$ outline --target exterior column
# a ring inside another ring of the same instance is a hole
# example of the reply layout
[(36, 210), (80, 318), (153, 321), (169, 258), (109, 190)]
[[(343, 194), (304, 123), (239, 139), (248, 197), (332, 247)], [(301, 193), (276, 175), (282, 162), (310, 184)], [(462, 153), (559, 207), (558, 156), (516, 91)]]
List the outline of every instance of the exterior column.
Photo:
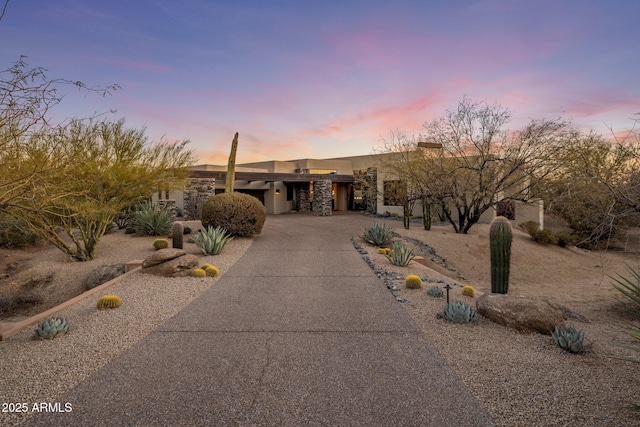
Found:
[(320, 180), (314, 182), (313, 214), (317, 216), (328, 216), (332, 215), (332, 202), (333, 198), (332, 193), (332, 180)]
[(296, 207), (299, 212), (309, 212), (311, 209), (310, 196), (309, 183), (305, 183), (303, 184), (296, 184), (295, 189)]
[(185, 219), (200, 220), (202, 207), (207, 199), (215, 195), (215, 178), (189, 178), (187, 181), (186, 187), (183, 193), (183, 215)]

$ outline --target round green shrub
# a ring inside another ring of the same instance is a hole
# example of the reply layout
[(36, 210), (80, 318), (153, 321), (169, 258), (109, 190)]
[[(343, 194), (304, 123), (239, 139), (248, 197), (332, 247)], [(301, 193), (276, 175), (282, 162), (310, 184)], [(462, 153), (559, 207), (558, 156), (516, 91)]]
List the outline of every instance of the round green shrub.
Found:
[(201, 220), (203, 228), (214, 227), (223, 227), (231, 236), (250, 237), (261, 233), (266, 217), (266, 210), (263, 204), (256, 198), (247, 194), (235, 192), (233, 193), (222, 193), (209, 198), (202, 207)]
[(406, 288), (413, 289), (418, 289), (422, 288), (422, 281), (420, 277), (416, 275), (408, 275), (405, 279), (405, 284)]
[(153, 243), (154, 248), (157, 250), (168, 248), (169, 244), (169, 242), (165, 239), (156, 239)]

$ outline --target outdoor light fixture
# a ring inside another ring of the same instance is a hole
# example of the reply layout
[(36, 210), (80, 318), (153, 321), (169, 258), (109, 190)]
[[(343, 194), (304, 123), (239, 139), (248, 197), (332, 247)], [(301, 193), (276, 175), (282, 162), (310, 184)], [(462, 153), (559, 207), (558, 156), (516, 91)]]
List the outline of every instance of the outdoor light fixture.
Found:
[(447, 303), (448, 305), (449, 303), (449, 292), (451, 288), (452, 290), (452, 287), (448, 284), (447, 283), (444, 287), (446, 291), (447, 295), (446, 299)]
[(280, 194), (280, 190), (278, 189), (277, 188), (275, 192), (276, 196), (279, 196)]

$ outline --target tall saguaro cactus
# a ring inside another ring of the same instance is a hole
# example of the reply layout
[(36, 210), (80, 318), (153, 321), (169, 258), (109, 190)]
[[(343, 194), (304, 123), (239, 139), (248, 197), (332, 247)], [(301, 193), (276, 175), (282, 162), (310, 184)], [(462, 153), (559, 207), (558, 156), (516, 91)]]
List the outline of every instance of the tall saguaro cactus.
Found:
[(499, 215), (492, 222), (490, 228), (491, 273), (491, 289), (492, 293), (497, 293), (506, 294), (508, 291), (509, 282), (511, 247), (512, 241), (512, 230), (511, 225), (508, 219)]
[(237, 131), (232, 142), (231, 150), (229, 158), (225, 183), (225, 193), (233, 193), (234, 189), (235, 173), (235, 165), (237, 148), (238, 142), (238, 137), (239, 135)]

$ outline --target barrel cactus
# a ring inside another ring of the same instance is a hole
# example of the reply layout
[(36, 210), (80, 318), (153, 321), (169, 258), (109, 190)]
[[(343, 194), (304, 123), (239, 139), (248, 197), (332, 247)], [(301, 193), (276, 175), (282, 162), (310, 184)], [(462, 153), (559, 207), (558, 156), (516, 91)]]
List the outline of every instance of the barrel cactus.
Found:
[(408, 275), (405, 279), (405, 284), (406, 288), (413, 289), (418, 289), (422, 288), (422, 281), (420, 277), (416, 275)]
[(192, 270), (190, 274), (193, 277), (206, 277), (206, 271), (200, 268), (196, 268)]
[(438, 318), (443, 318), (454, 323), (465, 324), (471, 322), (475, 317), (475, 310), (468, 304), (464, 302), (460, 301), (450, 301), (445, 307), (443, 312), (438, 314)]
[(179, 222), (175, 222), (172, 227), (172, 248), (183, 249), (184, 229), (183, 225)]
[(111, 309), (119, 307), (121, 304), (121, 300), (118, 296), (114, 295), (105, 295), (100, 298), (97, 303), (97, 308), (100, 309)]
[(69, 327), (69, 323), (65, 318), (57, 317), (51, 317), (39, 323), (36, 328), (34, 332), (33, 338), (42, 340), (43, 339), (52, 339), (64, 335), (68, 331)]
[(472, 298), (475, 297), (475, 290), (472, 286), (466, 285), (465, 287), (464, 285), (461, 291), (462, 295), (472, 297)]
[(506, 294), (508, 291), (509, 282), (511, 247), (512, 241), (512, 230), (510, 222), (506, 217), (498, 216), (492, 222), (490, 228), (491, 276), (491, 289), (492, 293)]
[(168, 241), (165, 239), (156, 239), (153, 243), (154, 248), (157, 250), (168, 248)]
[(218, 268), (214, 266), (209, 266), (205, 268), (204, 269), (206, 276), (212, 277), (216, 277), (219, 273), (220, 272)]

